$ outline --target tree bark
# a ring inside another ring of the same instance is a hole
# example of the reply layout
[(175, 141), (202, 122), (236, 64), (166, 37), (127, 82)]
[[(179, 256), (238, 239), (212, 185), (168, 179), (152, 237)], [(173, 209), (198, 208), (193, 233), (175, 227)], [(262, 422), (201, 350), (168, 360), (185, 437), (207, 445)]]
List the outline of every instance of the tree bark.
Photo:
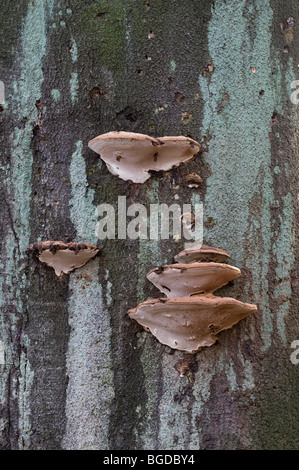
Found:
[[(256, 0), (168, 0), (97, 0), (29, 0), (25, 2), (1, 1), (0, 78), (5, 85), (5, 102), (1, 107), (1, 257), (0, 338), (6, 362), (0, 366), (1, 449), (298, 449), (299, 396), (298, 384), (299, 366), (290, 361), (293, 340), (299, 340), (298, 307), (298, 125), (296, 105), (291, 101), (291, 83), (298, 78), (299, 48), (297, 0)], [(129, 204), (175, 203), (203, 202), (205, 243), (225, 249), (231, 256), (231, 263), (241, 269), (242, 277), (220, 290), (218, 294), (257, 304), (259, 312), (219, 335), (218, 343), (194, 355), (171, 351), (129, 319), (126, 310), (159, 294), (145, 277), (148, 270), (171, 261), (184, 245), (171, 240), (96, 240), (96, 207), (103, 202), (117, 206), (118, 196), (126, 196)], [(96, 136), (116, 129), (158, 136), (183, 134), (201, 142), (204, 151), (192, 161), (163, 174), (154, 174), (144, 185), (136, 185), (113, 176), (86, 143)], [(30, 244), (42, 240), (68, 240), (100, 244), (101, 255), (62, 279), (26, 251)], [(198, 188), (187, 188), (183, 183), (186, 174), (196, 171), (204, 181)], [(189, 364), (185, 375), (178, 372), (181, 362)]]

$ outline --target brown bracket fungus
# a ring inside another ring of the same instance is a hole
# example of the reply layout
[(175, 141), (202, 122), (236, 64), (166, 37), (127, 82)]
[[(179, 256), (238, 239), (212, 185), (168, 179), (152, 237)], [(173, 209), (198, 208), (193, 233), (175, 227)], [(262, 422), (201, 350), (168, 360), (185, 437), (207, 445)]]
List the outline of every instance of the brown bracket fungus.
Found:
[(100, 250), (97, 246), (91, 244), (70, 242), (71, 243), (65, 243), (61, 241), (46, 241), (37, 243), (30, 246), (29, 250), (36, 254), (40, 261), (46, 264), (54, 269), (57, 276), (60, 277), (63, 273), (68, 274), (72, 271), (84, 265), (98, 254)]
[(190, 353), (195, 353), (203, 347), (213, 345), (218, 339), (216, 335), (221, 331), (230, 328), (246, 316), (256, 312), (257, 306), (239, 301), (228, 297), (223, 298), (214, 296), (213, 292), (230, 281), (239, 277), (241, 273), (239, 269), (220, 262), (228, 259), (229, 255), (223, 250), (203, 245), (200, 249), (185, 250), (177, 255), (175, 259), (186, 263), (161, 266), (149, 272), (147, 278), (167, 297), (147, 300), (128, 312), (129, 317), (142, 325), (145, 330), (153, 334), (161, 343), (170, 347)]
[(177, 255), (175, 257), (175, 261), (182, 263), (189, 263), (210, 261), (219, 262), (221, 263), (227, 261), (231, 256), (223, 250), (218, 248), (212, 247), (207, 245), (203, 245), (198, 249), (186, 249), (182, 251)]
[(213, 345), (218, 339), (216, 334), (223, 330), (231, 328), (235, 324), (248, 315), (254, 313), (258, 308), (254, 305), (243, 303), (232, 298), (223, 298), (214, 296), (210, 294), (197, 296), (166, 299), (152, 299), (144, 302), (128, 312), (129, 316), (143, 326), (146, 330), (150, 332), (162, 343), (174, 349), (182, 350), (191, 353), (195, 353), (202, 347)]
[(198, 174), (194, 173), (190, 173), (185, 177), (185, 181), (184, 181), (188, 188), (198, 188), (201, 183), (202, 185), (203, 180), (202, 179)]
[(144, 183), (151, 176), (150, 171), (167, 171), (191, 159), (200, 152), (201, 148), (200, 144), (194, 140), (190, 138), (182, 136), (171, 136), (155, 138), (147, 135), (136, 133), (121, 131), (115, 131), (100, 135), (89, 141), (88, 146), (94, 151), (99, 154), (102, 159), (111, 173), (126, 181), (130, 180), (134, 183)]
[(147, 274), (147, 279), (151, 282), (163, 293), (168, 297), (180, 297), (206, 293), (211, 293), (240, 276), (241, 272), (238, 268), (225, 264), (211, 262), (211, 263), (202, 262), (204, 263), (180, 264), (167, 265), (160, 268), (155, 268)]

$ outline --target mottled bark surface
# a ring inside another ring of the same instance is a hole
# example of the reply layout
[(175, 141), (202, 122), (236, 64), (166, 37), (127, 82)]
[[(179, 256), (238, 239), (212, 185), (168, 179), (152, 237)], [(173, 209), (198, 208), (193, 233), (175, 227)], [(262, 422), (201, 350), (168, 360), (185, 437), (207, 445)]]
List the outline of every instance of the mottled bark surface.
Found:
[[(125, 0), (28, 0), (20, 2), (1, 1), (0, 78), (5, 84), (5, 102), (1, 108), (1, 190), (0, 339), (4, 346), (5, 364), (0, 365), (1, 449), (295, 449), (299, 447), (299, 367), (290, 362), (292, 340), (299, 339), (298, 302), (298, 198), (298, 138), (297, 107), (290, 101), (291, 82), (299, 77), (299, 13), (297, 0), (214, 0)], [(128, 202), (173, 204), (175, 193), (179, 203), (202, 202), (204, 209), (204, 242), (229, 251), (232, 264), (240, 268), (243, 276), (218, 292), (259, 306), (258, 313), (219, 335), (220, 342), (191, 357), (181, 352), (172, 353), (127, 318), (126, 311), (145, 299), (159, 295), (144, 276), (153, 267), (171, 262), (184, 245), (170, 240), (110, 240), (100, 243), (95, 236), (96, 206), (105, 202), (116, 206), (118, 195), (126, 196)], [(86, 144), (93, 136), (113, 130), (124, 130), (154, 135), (187, 135), (202, 143), (204, 152), (193, 161), (163, 175), (157, 174), (141, 186), (115, 178)], [(50, 239), (82, 241), (100, 244), (102, 255), (60, 280), (26, 251), (30, 243)], [(182, 180), (191, 170), (200, 174), (204, 183), (197, 189), (185, 187)], [(189, 367), (181, 378), (178, 364), (188, 361)]]

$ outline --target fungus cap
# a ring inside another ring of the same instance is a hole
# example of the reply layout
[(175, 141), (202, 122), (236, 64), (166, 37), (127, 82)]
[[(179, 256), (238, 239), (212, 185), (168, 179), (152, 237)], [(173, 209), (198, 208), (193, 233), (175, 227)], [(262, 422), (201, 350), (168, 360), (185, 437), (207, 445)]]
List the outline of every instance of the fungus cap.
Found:
[(189, 263), (207, 261), (221, 262), (226, 261), (230, 258), (230, 255), (221, 249), (206, 245), (202, 245), (200, 249), (185, 249), (175, 256), (175, 261), (183, 263)]
[(97, 246), (85, 243), (74, 243), (76, 242), (65, 243), (61, 241), (45, 241), (43, 242), (36, 243), (30, 246), (30, 251), (34, 252), (41, 262), (46, 264), (54, 269), (56, 275), (60, 277), (63, 273), (68, 274), (75, 269), (84, 265), (91, 259), (97, 255), (100, 250)]
[(241, 302), (232, 298), (223, 298), (210, 294), (186, 298), (168, 298), (147, 300), (128, 312), (130, 318), (137, 321), (145, 330), (151, 333), (162, 343), (174, 349), (185, 351), (189, 353), (196, 353), (200, 348), (213, 345), (218, 339), (216, 335), (221, 331), (230, 328), (244, 318), (257, 311), (257, 306)]
[(197, 188), (203, 181), (201, 177), (198, 174), (194, 173), (189, 173), (185, 178), (185, 184), (190, 188)]
[(208, 293), (212, 293), (229, 282), (240, 276), (241, 272), (238, 268), (225, 264), (210, 262), (201, 262), (201, 263), (165, 265), (154, 269), (147, 274), (147, 279), (151, 282), (162, 292), (168, 297), (180, 297)]
[(126, 181), (130, 180), (135, 183), (143, 183), (151, 176), (150, 171), (166, 171), (181, 164), (182, 163), (191, 159), (201, 150), (200, 144), (194, 140), (190, 138), (182, 136), (170, 136), (155, 138), (144, 134), (121, 131), (112, 131), (98, 136), (88, 142), (89, 148), (98, 153), (111, 173)]

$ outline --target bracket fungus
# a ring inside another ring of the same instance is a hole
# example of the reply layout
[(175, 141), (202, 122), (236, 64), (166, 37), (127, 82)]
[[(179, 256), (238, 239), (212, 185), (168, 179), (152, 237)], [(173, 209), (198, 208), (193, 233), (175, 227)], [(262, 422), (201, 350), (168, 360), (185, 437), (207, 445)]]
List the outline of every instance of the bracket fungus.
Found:
[(210, 346), (214, 344), (218, 338), (216, 334), (223, 330), (231, 328), (235, 324), (243, 318), (256, 311), (256, 306), (249, 304), (243, 303), (232, 298), (225, 298), (217, 297), (209, 294), (207, 295), (193, 296), (188, 298), (184, 297), (165, 299), (153, 299), (143, 302), (136, 308), (129, 311), (129, 316), (143, 326), (146, 330), (150, 332), (163, 344), (165, 344), (174, 349), (182, 350), (191, 353), (196, 353), (201, 347)]
[(147, 274), (147, 279), (151, 282), (163, 293), (168, 297), (177, 297), (190, 296), (198, 294), (211, 293), (233, 280), (241, 275), (241, 272), (238, 268), (225, 264), (210, 262), (202, 262), (204, 263), (181, 264), (166, 265), (161, 268), (155, 268)]
[(88, 142), (88, 146), (99, 155), (106, 164), (109, 171), (113, 174), (126, 181), (130, 180), (134, 183), (144, 183), (151, 175), (150, 171), (167, 171), (174, 167), (178, 166), (182, 163), (190, 160), (201, 151), (201, 145), (193, 139), (183, 136), (170, 136), (155, 138), (144, 134), (121, 131), (113, 131), (98, 136)]
[(202, 184), (203, 180), (202, 179), (198, 174), (194, 173), (189, 173), (185, 178), (185, 184), (190, 188), (198, 188), (199, 185)]
[[(230, 328), (246, 316), (256, 312), (258, 306), (246, 303), (227, 297), (219, 297), (212, 295), (214, 291), (241, 275), (241, 271), (237, 268), (220, 262), (230, 257), (223, 250), (203, 245), (199, 250), (185, 250), (177, 255), (174, 259), (184, 260), (186, 264), (181, 263), (162, 266), (149, 271), (147, 277), (166, 297), (148, 300), (140, 304), (135, 308), (128, 311), (129, 317), (139, 323), (147, 331), (151, 333), (163, 344), (175, 349), (194, 354), (204, 347), (213, 345), (218, 339), (216, 335), (223, 330)], [(197, 262), (192, 262), (195, 258)]]
[(189, 263), (209, 261), (219, 262), (222, 263), (226, 261), (230, 258), (230, 255), (223, 250), (218, 248), (212, 247), (207, 245), (203, 245), (198, 249), (185, 249), (175, 256), (175, 261), (182, 263)]
[(32, 252), (37, 256), (40, 261), (46, 264), (54, 269), (56, 275), (60, 277), (63, 273), (68, 274), (72, 271), (84, 265), (98, 254), (100, 250), (97, 246), (85, 243), (74, 243), (76, 242), (65, 243), (61, 241), (45, 241), (32, 244), (29, 249)]

